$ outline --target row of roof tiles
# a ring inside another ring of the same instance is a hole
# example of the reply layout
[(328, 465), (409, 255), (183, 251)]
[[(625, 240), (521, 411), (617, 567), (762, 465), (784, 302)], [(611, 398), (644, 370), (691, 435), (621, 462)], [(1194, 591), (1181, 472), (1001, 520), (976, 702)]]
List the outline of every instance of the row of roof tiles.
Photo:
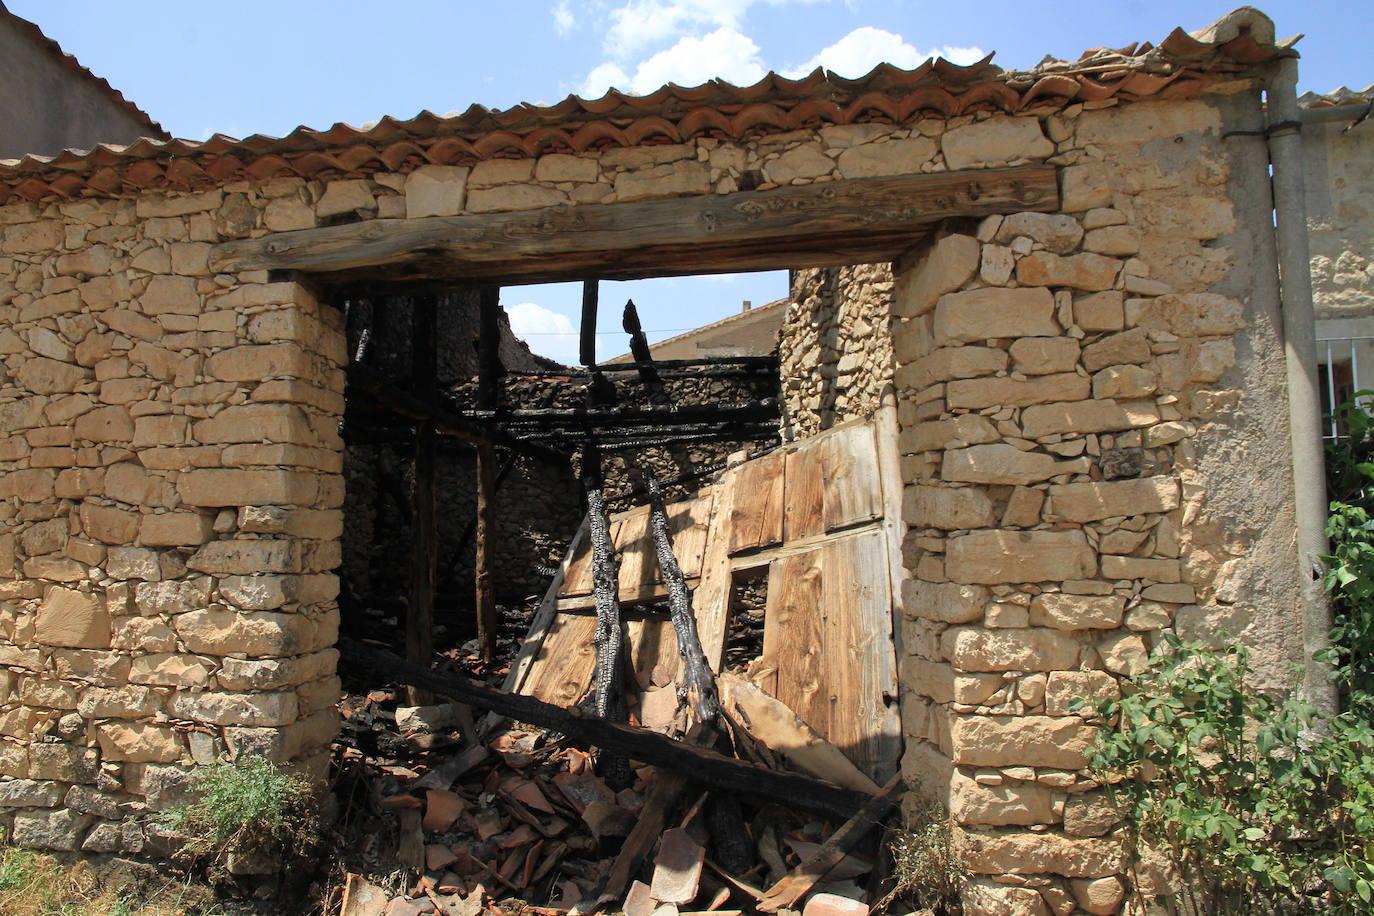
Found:
[(1292, 51), (1274, 40), (1270, 29), (1244, 27), (1201, 37), (1176, 29), (1161, 43), (1088, 51), (1075, 62), (1048, 59), (1030, 71), (1004, 71), (986, 58), (967, 67), (934, 58), (909, 71), (881, 63), (862, 78), (848, 79), (819, 68), (798, 80), (770, 73), (752, 86), (739, 87), (717, 79), (692, 88), (671, 84), (638, 97), (614, 90), (590, 100), (571, 95), (557, 104), (493, 110), (477, 105), (442, 117), (426, 111), (406, 121), (386, 117), (361, 129), (342, 123), (322, 131), (302, 126), (283, 138), (255, 135), (239, 140), (218, 133), (205, 141), (143, 139), (127, 146), (101, 145), (89, 150), (0, 161), (0, 202), (136, 192), (147, 189), (193, 189), (244, 178), (259, 180), (282, 176), (338, 178), (380, 171), (405, 171), (423, 164), (462, 165), (489, 158), (536, 156), (556, 152), (578, 153), (710, 137), (731, 140), (828, 124), (907, 123), (926, 117), (949, 118), (982, 111), (1017, 112), (1052, 110), (1075, 102), (1193, 95), (1210, 83)]

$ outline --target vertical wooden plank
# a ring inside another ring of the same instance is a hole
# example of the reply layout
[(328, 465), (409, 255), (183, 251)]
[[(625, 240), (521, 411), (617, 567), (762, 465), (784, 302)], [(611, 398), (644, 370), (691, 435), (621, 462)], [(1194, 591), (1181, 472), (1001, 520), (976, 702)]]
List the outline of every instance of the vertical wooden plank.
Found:
[(824, 549), (824, 617), (826, 674), (825, 683), (832, 702), (828, 739), (848, 755), (870, 778), (894, 773), (900, 751), (900, 721), (896, 704), (886, 701), (897, 696), (896, 660), (891, 638), (891, 607), (885, 534), (880, 530), (870, 530), (828, 541)]
[[(411, 486), (412, 535), (405, 641), (406, 660), (429, 667), (433, 654), (433, 615), (437, 560), (436, 494), (437, 435), (432, 423), (417, 424), (413, 455)], [(411, 298), (411, 389), (419, 399), (432, 403), (437, 397), (437, 311), (434, 297), (421, 295)], [(428, 692), (413, 687), (406, 689), (411, 703), (419, 705), (431, 702)]]
[(685, 578), (692, 579), (700, 576), (709, 525), (713, 498), (708, 490), (703, 496), (671, 505), (667, 507), (670, 531), (674, 553)]
[[(556, 597), (573, 597), (592, 594), (592, 561), (590, 539), (585, 536), (575, 544), (576, 550), (569, 563), (568, 567)], [(610, 522), (609, 533), (614, 544), (619, 535), (620, 521), (613, 518)], [(586, 525), (584, 518), (584, 530)]]
[(661, 579), (649, 532), (649, 512), (647, 507), (627, 512), (621, 519), (621, 525), (614, 542), (619, 559), (619, 571), (618, 586), (622, 595), (633, 598), (652, 590), (653, 584)]
[(740, 468), (736, 467), (722, 472), (712, 488), (712, 504), (707, 525), (708, 529), (701, 566), (701, 576), (693, 595), (693, 608), (702, 649), (713, 672), (719, 673), (728, 622), (727, 617), (731, 583), (731, 573), (728, 552), (730, 540), (728, 522), (732, 517), (733, 495)]
[(825, 630), (822, 612), (823, 582), (822, 551), (818, 549), (781, 558), (771, 563), (765, 617), (764, 656), (776, 660), (776, 690), (773, 694), (819, 732), (828, 736), (830, 716), (829, 692), (827, 686)]
[(736, 481), (729, 526), (729, 551), (731, 555), (750, 549), (772, 546), (782, 542), (783, 494), (785, 455), (773, 454), (742, 464)]
[(879, 518), (882, 513), (882, 506), (878, 493), (879, 483), (878, 464), (872, 427), (869, 423), (836, 430), (817, 445), (824, 449), (825, 476), (824, 514), (825, 530), (830, 532)]
[(588, 550), (588, 525), (584, 518), (556, 572), (533, 616), (531, 626), (503, 684), (502, 690), (514, 693), (521, 692), (530, 668), (544, 641), (550, 633), (557, 610), (557, 601), (564, 579), (571, 567), (573, 557), (584, 555)]
[(576, 704), (582, 700), (592, 684), (595, 667), (595, 648), (593, 643), (597, 622), (595, 615), (564, 613), (556, 616), (539, 652), (531, 666), (522, 692), (547, 702), (565, 706)]
[(787, 453), (785, 460), (784, 489), (784, 542), (788, 543), (825, 532), (823, 512), (825, 486), (825, 475), (823, 443), (810, 443)]
[(899, 442), (900, 433), (895, 404), (889, 398), (874, 415), (874, 431), (879, 468), (880, 490), (883, 506), (883, 527), (887, 540), (890, 593), (892, 605), (890, 617), (896, 658), (902, 657), (903, 651), (901, 623), (903, 618), (902, 583), (907, 576), (901, 550), (906, 531), (902, 513), (904, 481), (901, 469)]
[(582, 302), (579, 347), (579, 359), (582, 365), (590, 367), (596, 364), (595, 342), (599, 292), (599, 280), (584, 280)]

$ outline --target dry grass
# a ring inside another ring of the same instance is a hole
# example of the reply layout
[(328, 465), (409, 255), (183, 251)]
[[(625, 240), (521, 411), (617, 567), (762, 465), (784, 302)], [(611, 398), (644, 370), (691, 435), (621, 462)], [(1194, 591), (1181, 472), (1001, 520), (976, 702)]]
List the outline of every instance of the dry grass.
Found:
[(184, 878), (162, 874), (148, 866), (118, 860), (96, 865), (84, 860), (67, 866), (51, 856), (0, 845), (0, 914), (7, 916), (213, 916), (218, 912), (211, 891), (202, 885), (188, 883)]

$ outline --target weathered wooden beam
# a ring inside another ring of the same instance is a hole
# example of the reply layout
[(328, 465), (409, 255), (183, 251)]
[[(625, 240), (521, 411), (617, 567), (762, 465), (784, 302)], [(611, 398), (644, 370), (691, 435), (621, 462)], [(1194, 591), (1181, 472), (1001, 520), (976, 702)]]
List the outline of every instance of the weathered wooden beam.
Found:
[(1059, 200), (1055, 167), (1035, 166), (837, 181), (756, 191), (603, 205), (566, 205), (519, 212), (369, 221), (221, 243), (210, 250), (211, 272), (292, 268), (318, 274), (359, 270), (355, 278), (318, 278), (320, 282), (396, 282), (448, 278), (475, 285), (492, 280), (648, 276), (852, 263), (893, 259), (943, 218), (1031, 210), (1055, 210)]
[(599, 292), (599, 280), (584, 280), (581, 314), (579, 348), (579, 360), (582, 365), (590, 367), (596, 365), (596, 327)]
[[(412, 531), (410, 558), (409, 600), (405, 621), (405, 645), (407, 660), (428, 667), (433, 655), (433, 617), (437, 558), (436, 491), (437, 438), (434, 423), (431, 419), (420, 422), (414, 444), (411, 483), (411, 509)], [(437, 395), (437, 315), (433, 297), (421, 296), (412, 299), (411, 370), (411, 387), (419, 399), (433, 405)], [(424, 689), (411, 687), (408, 701), (413, 705), (427, 705), (432, 699)]]
[(494, 576), (496, 524), (495, 507), (495, 456), (493, 446), (484, 443), (477, 446), (477, 521), (474, 571), (477, 633), (482, 661), (488, 663), (496, 659), (498, 619), (496, 604)]
[(532, 698), (492, 688), (453, 674), (411, 664), (396, 654), (344, 637), (338, 642), (342, 663), (381, 674), (402, 683), (425, 687), (442, 696), (528, 724), (560, 731), (578, 747), (596, 747), (648, 764), (686, 774), (694, 782), (751, 797), (775, 800), (792, 807), (828, 816), (849, 817), (866, 805), (867, 797), (795, 773), (776, 771), (730, 758), (710, 750), (692, 747), (646, 729), (580, 715), (578, 709), (567, 709)]
[[(603, 482), (600, 452), (590, 442), (582, 452), (582, 480), (586, 493), (590, 543), (592, 550), (593, 588), (597, 621), (594, 639), (595, 645), (596, 712), (598, 716), (611, 721), (624, 721), (627, 717), (623, 683), (625, 658), (624, 637), (619, 601), (618, 570), (603, 493)], [(628, 761), (621, 756), (610, 754), (601, 757), (602, 776), (615, 788), (624, 788), (630, 781)]]

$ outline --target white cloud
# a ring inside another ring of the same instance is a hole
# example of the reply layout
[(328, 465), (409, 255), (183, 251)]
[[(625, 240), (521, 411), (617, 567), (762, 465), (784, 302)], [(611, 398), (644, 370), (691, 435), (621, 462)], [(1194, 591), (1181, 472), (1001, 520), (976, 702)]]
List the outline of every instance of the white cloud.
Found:
[[(505, 306), (513, 334), (527, 343), (533, 352), (567, 365), (577, 365), (579, 361), (579, 332), (568, 317), (533, 302), (522, 302), (514, 305)], [(602, 338), (598, 336), (597, 343), (598, 354), (605, 349)]]
[(863, 76), (883, 61), (904, 69), (912, 69), (931, 57), (943, 57), (956, 64), (968, 64), (984, 58), (985, 53), (977, 47), (961, 47), (947, 46), (921, 51), (903, 39), (901, 35), (866, 25), (852, 31), (835, 43), (825, 48), (803, 65), (785, 71), (785, 75), (794, 78), (802, 76), (821, 66), (844, 77), (853, 78)]
[(577, 24), (576, 20), (570, 8), (567, 0), (560, 0), (552, 9), (553, 20), (556, 32), (561, 37), (567, 36)]
[(631, 0), (610, 13), (611, 25), (605, 37), (605, 48), (612, 56), (623, 57), (694, 29), (719, 28), (737, 29), (752, 0)]
[(721, 78), (737, 85), (750, 85), (763, 77), (766, 71), (759, 56), (759, 49), (750, 38), (733, 29), (721, 28), (701, 37), (684, 37), (671, 47), (640, 62), (631, 76), (613, 62), (604, 63), (595, 68), (584, 83), (582, 93), (586, 97), (598, 97), (611, 86), (638, 94), (646, 94), (669, 82), (693, 87), (713, 78)]

